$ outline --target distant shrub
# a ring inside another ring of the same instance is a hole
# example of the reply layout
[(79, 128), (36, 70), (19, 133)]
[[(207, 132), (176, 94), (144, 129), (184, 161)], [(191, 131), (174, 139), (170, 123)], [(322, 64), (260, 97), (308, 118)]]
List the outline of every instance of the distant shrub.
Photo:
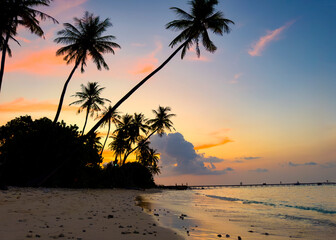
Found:
[(104, 185), (108, 187), (134, 188), (150, 188), (155, 187), (153, 176), (149, 169), (141, 164), (137, 162), (130, 162), (132, 163), (127, 163), (121, 166), (113, 166), (110, 162), (103, 170)]

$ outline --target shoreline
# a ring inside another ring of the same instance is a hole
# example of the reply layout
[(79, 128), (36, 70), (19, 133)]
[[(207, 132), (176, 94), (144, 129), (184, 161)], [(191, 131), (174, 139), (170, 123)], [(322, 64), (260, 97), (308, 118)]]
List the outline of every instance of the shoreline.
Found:
[(29, 238), (36, 239), (73, 239), (77, 240), (92, 239), (118, 239), (133, 240), (144, 239), (180, 240), (184, 239), (171, 229), (164, 227), (158, 225), (152, 215), (146, 213), (142, 208), (136, 205), (136, 197), (144, 193), (148, 194), (152, 191), (147, 191), (116, 189), (81, 189), (37, 188), (21, 188), (11, 187), (5, 191), (0, 191), (0, 239), (12, 240)]

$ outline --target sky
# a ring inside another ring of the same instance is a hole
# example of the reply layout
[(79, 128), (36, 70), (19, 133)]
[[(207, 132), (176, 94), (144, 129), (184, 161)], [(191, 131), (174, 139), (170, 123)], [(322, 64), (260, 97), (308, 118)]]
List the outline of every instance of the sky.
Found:
[[(209, 35), (218, 48), (214, 55), (201, 48), (201, 57), (197, 59), (194, 48), (190, 50), (182, 61), (178, 55), (118, 108), (118, 112), (125, 113), (143, 112), (147, 118), (153, 117), (152, 110), (162, 106), (169, 106), (176, 115), (172, 120), (176, 130), (161, 137), (154, 135), (151, 139), (151, 146), (161, 153), (160, 160), (161, 174), (155, 178), (157, 184), (187, 184), (191, 185), (257, 183), (336, 181), (336, 20), (336, 3), (332, 0), (286, 0), (280, 1), (258, 0), (220, 0), (217, 9), (223, 12), (225, 17), (235, 22), (231, 27), (231, 32), (221, 37)], [(41, 25), (45, 32), (45, 38), (39, 38), (20, 27), (18, 36), (21, 46), (10, 41), (13, 57), (6, 59), (5, 73), (0, 96), (0, 126), (20, 115), (31, 115), (34, 119), (44, 117), (54, 118), (63, 85), (73, 66), (65, 64), (62, 57), (55, 57), (56, 50), (62, 46), (53, 42), (63, 23), (73, 23), (73, 17), (81, 18), (86, 10), (104, 19), (109, 18), (113, 24), (106, 33), (116, 36), (115, 42), (122, 46), (114, 54), (103, 55), (111, 70), (98, 71), (93, 63), (89, 62), (84, 73), (76, 72), (69, 85), (60, 118), (70, 124), (77, 124), (80, 128), (84, 125), (85, 113), (77, 114), (77, 106), (68, 106), (76, 99), (70, 96), (80, 89), (80, 85), (95, 81), (105, 88), (101, 95), (114, 103), (168, 57), (173, 51), (169, 44), (178, 32), (165, 29), (165, 24), (177, 18), (170, 7), (177, 7), (189, 11), (188, 0), (146, 0), (142, 1), (130, 0), (121, 1), (111, 0), (55, 0), (50, 6), (40, 10), (56, 18), (60, 24), (45, 21)], [(104, 162), (112, 160), (111, 152), (106, 151)], [(88, 123), (87, 129), (93, 126), (96, 120), (92, 117)], [(108, 130), (100, 128), (102, 135)]]

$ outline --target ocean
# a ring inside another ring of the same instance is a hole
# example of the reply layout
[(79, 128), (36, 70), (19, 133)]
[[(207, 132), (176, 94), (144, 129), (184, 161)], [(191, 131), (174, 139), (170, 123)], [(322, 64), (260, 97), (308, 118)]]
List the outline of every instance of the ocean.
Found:
[(236, 239), (266, 239), (273, 240), (294, 239), (317, 240), (326, 239), (331, 240), (336, 238), (336, 185), (307, 186), (303, 185), (291, 186), (266, 186), (251, 187), (212, 187), (204, 189), (184, 190), (164, 190), (160, 192), (141, 195), (142, 206), (163, 226), (171, 228), (187, 239), (217, 239), (221, 238)]

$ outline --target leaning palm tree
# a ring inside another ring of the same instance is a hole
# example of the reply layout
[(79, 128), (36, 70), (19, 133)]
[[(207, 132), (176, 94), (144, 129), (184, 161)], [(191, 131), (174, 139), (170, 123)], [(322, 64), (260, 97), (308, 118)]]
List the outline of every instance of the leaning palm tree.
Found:
[(75, 26), (69, 23), (64, 24), (65, 28), (57, 33), (60, 37), (56, 38), (54, 42), (59, 43), (68, 44), (68, 45), (57, 50), (56, 55), (65, 55), (64, 59), (68, 65), (69, 64), (74, 62), (74, 66), (64, 85), (61, 95), (56, 115), (54, 121), (54, 123), (58, 121), (67, 87), (74, 73), (80, 65), (82, 74), (88, 58), (91, 58), (96, 65), (99, 71), (103, 67), (108, 70), (109, 68), (101, 54), (110, 52), (114, 54), (115, 53), (113, 48), (121, 48), (118, 44), (110, 40), (116, 39), (113, 35), (101, 36), (112, 24), (108, 18), (103, 21), (89, 13), (85, 11), (84, 17), (80, 19), (74, 17)]
[(8, 43), (10, 39), (16, 41), (14, 42), (20, 43), (14, 38), (17, 34), (17, 30), (18, 26), (22, 26), (30, 30), (30, 32), (39, 36), (40, 37), (44, 37), (44, 32), (40, 26), (40, 22), (38, 19), (42, 20), (51, 19), (54, 23), (58, 23), (56, 19), (38, 10), (33, 8), (43, 6), (48, 6), (52, 0), (1, 0), (0, 28), (1, 35), (0, 40), (0, 50), (2, 51), (0, 73), (0, 92), (4, 73), (6, 54), (8, 54), (11, 58), (11, 50)]
[(124, 157), (124, 162), (125, 162), (128, 156), (139, 148), (141, 149), (142, 145), (147, 144), (149, 139), (153, 134), (157, 133), (160, 135), (158, 136), (163, 136), (166, 130), (170, 131), (174, 129), (172, 121), (171, 122), (170, 118), (177, 115), (173, 114), (170, 114), (171, 108), (169, 107), (165, 107), (159, 106), (158, 110), (152, 110), (155, 115), (155, 117), (154, 118), (147, 121), (147, 124), (149, 124), (148, 128), (152, 131), (151, 132), (147, 137), (140, 141), (136, 147), (127, 152), (126, 153)]
[(84, 86), (82, 83), (81, 86), (82, 91), (78, 92), (71, 96), (79, 98), (79, 100), (73, 102), (69, 105), (77, 104), (81, 104), (80, 108), (78, 109), (78, 113), (80, 113), (85, 109), (86, 109), (86, 113), (85, 122), (83, 127), (82, 134), (83, 136), (87, 122), (89, 114), (90, 114), (92, 118), (96, 112), (98, 117), (98, 113), (101, 109), (100, 106), (104, 106), (105, 102), (110, 102), (110, 100), (103, 98), (100, 97), (101, 92), (105, 89), (104, 87), (100, 87), (97, 82), (88, 82), (87, 86)]
[(112, 108), (110, 104), (109, 107), (105, 108), (100, 116), (96, 117), (98, 118), (102, 118), (106, 114), (110, 115), (109, 116), (106, 121), (100, 126), (105, 127), (107, 124), (108, 128), (108, 129), (105, 140), (102, 147), (101, 154), (102, 155), (107, 141), (108, 139), (111, 127), (111, 123), (114, 123), (116, 127), (117, 125), (120, 121), (119, 122), (120, 116), (117, 112), (110, 112), (111, 107)]
[[(183, 59), (188, 49), (195, 44), (197, 56), (200, 57), (199, 41), (200, 41), (206, 50), (212, 53), (216, 51), (216, 47), (210, 39), (207, 31), (209, 30), (218, 35), (222, 35), (230, 32), (229, 24), (234, 24), (234, 22), (225, 18), (222, 12), (216, 11), (214, 7), (218, 4), (218, 0), (192, 0), (188, 3), (191, 5), (191, 9), (190, 14), (179, 8), (174, 7), (170, 8), (179, 16), (179, 19), (168, 23), (166, 26), (167, 29), (179, 30), (182, 32), (169, 44), (172, 48), (182, 41), (182, 44), (157, 68), (134, 87), (121, 99), (115, 104), (111, 111), (114, 111), (127, 99), (141, 86), (149, 79), (160, 70), (182, 49), (181, 59)], [(91, 134), (105, 121), (104, 116), (100, 121), (95, 124), (88, 134)]]

